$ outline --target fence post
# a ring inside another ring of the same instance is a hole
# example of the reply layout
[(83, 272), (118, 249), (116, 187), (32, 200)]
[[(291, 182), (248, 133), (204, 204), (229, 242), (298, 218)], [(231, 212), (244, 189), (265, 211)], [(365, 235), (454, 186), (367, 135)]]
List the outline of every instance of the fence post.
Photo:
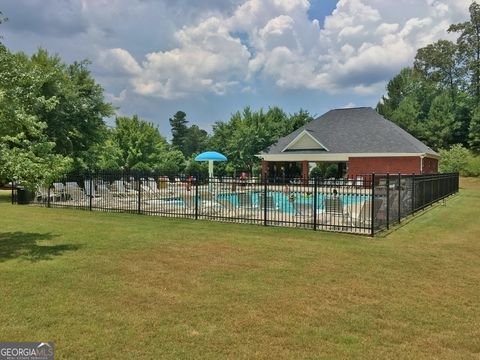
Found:
[(12, 184), (11, 191), (11, 203), (13, 206), (14, 202), (14, 194), (15, 182), (13, 181), (10, 183)]
[(264, 199), (263, 203), (264, 201), (264, 226), (267, 226), (267, 181), (265, 181), (264, 184), (264, 190), (263, 195)]
[(50, 184), (48, 185), (47, 196), (47, 207), (50, 208), (50, 195), (51, 193)]
[(424, 210), (426, 201), (426, 183), (425, 176), (423, 176), (422, 187), (422, 210)]
[(89, 195), (90, 193), (89, 200), (89, 210), (92, 211), (93, 192), (93, 173), (91, 172), (89, 172)]
[[(195, 179), (195, 218), (197, 221), (198, 217), (198, 199), (198, 174)], [(208, 178), (209, 185), (210, 185), (210, 178)]]
[(375, 205), (374, 207), (375, 199), (375, 175), (376, 174), (372, 173), (371, 180), (371, 200), (372, 198), (371, 205), (371, 234), (372, 238), (374, 235), (375, 226), (374, 222), (375, 214)]
[(412, 216), (415, 212), (415, 173), (413, 173), (412, 176)]
[(138, 206), (137, 210), (138, 214), (141, 214), (141, 193), (140, 174), (137, 175), (138, 187)]
[(433, 192), (433, 186), (434, 186), (433, 182), (434, 182), (431, 175), (430, 176), (430, 206), (434, 205), (433, 204), (433, 199), (436, 197), (432, 195), (434, 194)]
[(401, 221), (401, 175), (399, 172), (398, 177), (398, 223), (402, 222)]
[(314, 184), (313, 203), (313, 230), (316, 231), (317, 229), (317, 178), (315, 175), (314, 180)]
[(387, 226), (387, 230), (389, 229), (390, 213), (390, 205), (389, 196), (390, 184), (390, 180), (389, 173), (387, 173), (386, 176), (386, 182), (387, 186), (386, 190), (387, 204), (386, 218)]

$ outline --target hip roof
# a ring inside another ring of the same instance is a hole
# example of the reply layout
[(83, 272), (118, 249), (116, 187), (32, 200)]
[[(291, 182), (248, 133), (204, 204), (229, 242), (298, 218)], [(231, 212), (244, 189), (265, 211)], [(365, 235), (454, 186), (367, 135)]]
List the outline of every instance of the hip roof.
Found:
[[(289, 151), (308, 154), (324, 151), (331, 154), (340, 153), (423, 153), (430, 155), (439, 156), (435, 151), (392, 122), (387, 120), (370, 107), (339, 109), (331, 110), (281, 139), (262, 151), (260, 155), (284, 154)], [(289, 150), (289, 146), (292, 142), (296, 142), (298, 137), (302, 135), (302, 132), (306, 132), (326, 149), (295, 149)]]

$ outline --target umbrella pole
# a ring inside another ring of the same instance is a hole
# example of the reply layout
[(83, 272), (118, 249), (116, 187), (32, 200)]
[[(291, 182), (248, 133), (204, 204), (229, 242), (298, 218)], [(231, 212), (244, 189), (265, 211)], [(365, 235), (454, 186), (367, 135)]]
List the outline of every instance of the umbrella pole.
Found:
[(211, 160), (208, 161), (209, 173), (209, 183), (208, 181), (209, 187), (209, 192), (212, 192), (212, 187), (211, 183), (213, 179), (213, 161)]
[(209, 177), (212, 178), (213, 178), (214, 175), (213, 170), (213, 161), (211, 160), (209, 160), (209, 165), (208, 163), (209, 169)]

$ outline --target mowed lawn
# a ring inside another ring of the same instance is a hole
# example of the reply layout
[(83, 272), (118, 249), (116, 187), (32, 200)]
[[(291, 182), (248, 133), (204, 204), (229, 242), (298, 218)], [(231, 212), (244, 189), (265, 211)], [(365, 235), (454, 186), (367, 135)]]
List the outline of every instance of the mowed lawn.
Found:
[(462, 179), (460, 194), (416, 217), (389, 234), (374, 238), (301, 230), (120, 214), (39, 208), (9, 204), (6, 192), (0, 204), (0, 341), (55, 341), (57, 359), (332, 359), (359, 358), (382, 359), (480, 359), (480, 180)]

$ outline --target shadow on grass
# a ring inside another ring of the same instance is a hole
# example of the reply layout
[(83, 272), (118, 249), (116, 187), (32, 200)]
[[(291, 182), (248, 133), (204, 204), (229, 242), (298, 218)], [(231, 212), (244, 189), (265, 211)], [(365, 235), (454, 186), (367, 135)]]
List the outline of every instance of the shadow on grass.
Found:
[(40, 245), (36, 242), (43, 240), (50, 240), (58, 236), (47, 233), (37, 233), (15, 232), (8, 232), (4, 233), (0, 233), (0, 262), (2, 262), (17, 258), (22, 258), (34, 262), (42, 260), (52, 260), (54, 257), (62, 255), (65, 251), (73, 251), (77, 250), (82, 246), (78, 245)]

